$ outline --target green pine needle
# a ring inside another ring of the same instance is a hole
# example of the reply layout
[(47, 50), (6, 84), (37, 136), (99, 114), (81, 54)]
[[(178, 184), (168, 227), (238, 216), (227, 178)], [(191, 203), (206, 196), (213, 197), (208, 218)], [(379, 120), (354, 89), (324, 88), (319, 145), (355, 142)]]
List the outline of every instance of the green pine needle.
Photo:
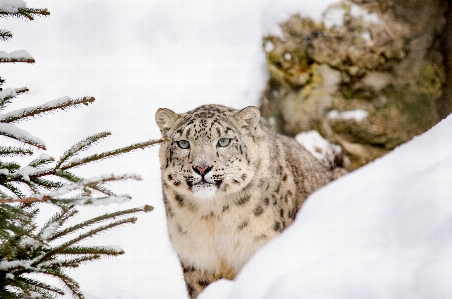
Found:
[(6, 12), (4, 11), (0, 11), (0, 17), (10, 17), (25, 18), (31, 21), (34, 20), (34, 17), (39, 16), (49, 16), (50, 12), (46, 9), (23, 8), (22, 8), (18, 8), (18, 12), (14, 13)]
[(10, 146), (8, 147), (0, 146), (0, 156), (4, 157), (19, 156), (28, 156), (33, 154), (33, 151), (30, 150), (25, 148), (15, 147)]
[(67, 254), (71, 255), (75, 254), (78, 255), (83, 254), (104, 255), (110, 255), (115, 256), (124, 254), (125, 253), (121, 248), (119, 251), (115, 248), (111, 248), (107, 246), (92, 246), (88, 247), (82, 246), (71, 246), (61, 251), (60, 254)]
[(68, 247), (85, 239), (93, 236), (101, 232), (112, 229), (112, 228), (129, 223), (135, 223), (138, 218), (133, 217), (129, 218), (118, 220), (102, 226), (98, 227), (87, 232), (81, 234), (77, 237), (60, 245), (53, 248), (35, 261), (31, 265), (33, 267), (52, 258), (56, 254), (60, 254)]
[(60, 169), (64, 170), (76, 167), (90, 163), (108, 158), (114, 157), (122, 154), (131, 152), (139, 149), (143, 149), (168, 141), (165, 139), (160, 139), (158, 140), (151, 140), (144, 142), (134, 144), (129, 146), (106, 152), (99, 154), (95, 154), (78, 160), (67, 164), (60, 167)]
[(95, 101), (95, 97), (87, 97), (72, 99), (67, 96), (67, 100), (63, 101), (58, 100), (49, 102), (39, 106), (33, 107), (24, 108), (6, 113), (0, 116), (0, 122), (5, 123), (12, 123), (24, 120), (31, 117), (34, 117), (60, 109), (64, 110), (68, 108), (72, 108), (77, 107), (81, 105), (89, 105)]
[(11, 39), (13, 36), (12, 32), (6, 30), (0, 29), (0, 41), (5, 41)]
[(148, 212), (153, 210), (153, 206), (146, 205), (140, 208), (135, 208), (119, 211), (112, 213), (107, 213), (101, 216), (96, 217), (79, 224), (69, 227), (61, 231), (54, 234), (49, 240), (55, 240), (81, 229), (89, 227), (89, 226), (122, 216), (139, 213), (140, 212)]
[(56, 169), (60, 168), (61, 164), (65, 162), (76, 154), (87, 149), (98, 141), (111, 135), (111, 133), (109, 132), (102, 132), (88, 137), (78, 142), (66, 151), (64, 153), (57, 163), (55, 167)]

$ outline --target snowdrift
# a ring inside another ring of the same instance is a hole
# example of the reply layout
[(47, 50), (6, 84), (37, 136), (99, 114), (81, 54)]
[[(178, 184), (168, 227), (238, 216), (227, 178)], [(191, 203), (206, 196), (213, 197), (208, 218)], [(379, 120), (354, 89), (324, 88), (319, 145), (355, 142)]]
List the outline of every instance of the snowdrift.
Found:
[(222, 280), (211, 285), (201, 294), (200, 299), (217, 298), (267, 298), (348, 298), (452, 298), (452, 115), (428, 131), (396, 149), (389, 154), (314, 193), (301, 209), (294, 224), (281, 235), (257, 253), (239, 274), (234, 282)]

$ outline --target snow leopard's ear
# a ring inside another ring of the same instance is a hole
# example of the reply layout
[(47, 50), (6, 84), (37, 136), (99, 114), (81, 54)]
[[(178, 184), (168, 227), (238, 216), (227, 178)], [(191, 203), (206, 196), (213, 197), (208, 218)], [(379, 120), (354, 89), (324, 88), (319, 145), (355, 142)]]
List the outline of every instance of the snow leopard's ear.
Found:
[(249, 130), (254, 130), (256, 127), (260, 119), (260, 113), (258, 108), (253, 106), (250, 106), (243, 109), (235, 114), (234, 117), (238, 124), (240, 128), (245, 128)]
[(156, 113), (155, 116), (155, 120), (160, 129), (161, 132), (163, 137), (168, 137), (167, 133), (171, 128), (174, 124), (178, 118), (178, 114), (177, 114), (171, 110), (164, 108), (159, 108)]

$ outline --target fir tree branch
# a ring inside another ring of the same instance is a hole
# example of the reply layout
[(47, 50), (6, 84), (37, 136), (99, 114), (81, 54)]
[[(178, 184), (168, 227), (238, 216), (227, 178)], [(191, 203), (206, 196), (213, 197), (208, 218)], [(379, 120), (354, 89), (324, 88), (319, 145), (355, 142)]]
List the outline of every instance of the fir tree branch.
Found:
[(89, 226), (95, 224), (114, 218), (130, 214), (134, 214), (139, 212), (143, 212), (147, 213), (153, 210), (153, 206), (146, 205), (139, 208), (134, 208), (120, 211), (112, 213), (107, 213), (101, 216), (96, 217), (79, 224), (67, 228), (55, 234), (50, 240), (52, 241), (74, 232), (78, 230)]
[(46, 148), (44, 143), (45, 142), (40, 139), (17, 127), (11, 124), (5, 123), (0, 123), (0, 135), (6, 136), (15, 139), (24, 143), (29, 144), (34, 146), (45, 150)]
[(19, 62), (34, 63), (35, 61), (34, 59), (27, 51), (23, 50), (19, 50), (8, 53), (7, 53), (3, 51), (0, 51), (0, 63), (14, 63)]
[[(33, 197), (23, 198), (26, 196), (21, 196), (23, 197), (15, 199), (11, 198), (5, 199), (0, 200), (0, 204), (9, 203), (26, 203), (41, 202), (45, 202), (51, 199), (53, 197), (48, 196), (44, 196), (37, 198), (38, 197)], [(19, 195), (18, 197), (20, 197)]]
[(59, 288), (55, 287), (52, 286), (47, 284), (30, 278), (24, 277), (18, 276), (20, 277), (17, 277), (18, 280), (23, 282), (29, 285), (35, 286), (35, 287), (56, 293), (60, 295), (64, 295), (65, 294), (64, 291)]
[(91, 246), (87, 247), (83, 246), (71, 246), (61, 251), (60, 254), (67, 254), (71, 255), (73, 254), (78, 255), (83, 254), (104, 255), (110, 255), (114, 256), (121, 255), (125, 253), (121, 248), (105, 246)]
[[(20, 203), (43, 202), (51, 200), (57, 197), (63, 195), (72, 191), (80, 190), (87, 186), (87, 187), (96, 186), (100, 183), (104, 183), (114, 181), (122, 181), (131, 179), (134, 180), (141, 180), (141, 177), (133, 174), (117, 175), (112, 174), (110, 175), (105, 175), (100, 177), (96, 177), (84, 180), (82, 182), (65, 185), (48, 193), (44, 194), (38, 194), (32, 197), (26, 197), (20, 190), (10, 183), (6, 182), (2, 182), (3, 186), (8, 189), (15, 194), (19, 198), (12, 198), (0, 199), (0, 203)], [(18, 182), (20, 174), (14, 176)], [(55, 199), (54, 203), (58, 202), (58, 199)], [(72, 200), (76, 202), (77, 198), (75, 198)], [(26, 182), (22, 180), (23, 183)], [(29, 177), (32, 178), (32, 175)]]
[(60, 169), (64, 170), (97, 161), (116, 156), (133, 151), (139, 149), (144, 149), (167, 141), (167, 139), (160, 139), (158, 140), (151, 140), (144, 142), (138, 143), (111, 151), (99, 154), (95, 154), (81, 159), (71, 163), (61, 166)]
[(30, 150), (25, 148), (15, 147), (11, 147), (13, 146), (6, 147), (0, 146), (0, 156), (21, 156), (32, 155), (33, 153), (34, 152)]
[(102, 255), (93, 255), (87, 254), (87, 255), (73, 259), (61, 260), (58, 263), (58, 267), (63, 268), (76, 268), (80, 266), (80, 264), (88, 262), (102, 258)]
[(25, 108), (0, 115), (0, 122), (5, 123), (13, 123), (19, 121), (25, 120), (26, 118), (33, 117), (59, 109), (64, 110), (67, 108), (71, 108), (76, 107), (80, 105), (88, 105), (96, 100), (94, 97), (87, 97), (72, 99), (68, 97), (65, 97), (49, 102), (39, 106)]
[(7, 88), (5, 89), (0, 91), (0, 109), (2, 109), (3, 110), (7, 104), (11, 103), (11, 100), (15, 97), (17, 96), (17, 92), (13, 89), (11, 88)]
[(0, 165), (1, 169), (7, 169), (10, 173), (16, 171), (20, 169), (21, 165), (14, 162), (1, 162), (0, 160)]
[(53, 198), (63, 195), (69, 192), (82, 189), (86, 186), (90, 187), (90, 186), (104, 183), (114, 181), (123, 181), (131, 179), (132, 180), (141, 180), (140, 176), (134, 174), (130, 174), (118, 175), (111, 174), (109, 175), (104, 175), (99, 177), (95, 177), (83, 180), (82, 182), (78, 183), (69, 184), (55, 190), (46, 194), (36, 196), (39, 198), (41, 196), (49, 196)]
[(0, 11), (0, 17), (5, 17), (3, 18), (9, 17), (26, 18), (31, 21), (34, 20), (34, 16), (46, 16), (50, 15), (50, 13), (46, 8), (44, 9), (40, 9), (28, 8), (24, 7), (22, 8), (18, 8), (16, 12), (14, 12)]
[(129, 223), (135, 223), (137, 219), (136, 217), (127, 218), (115, 221), (103, 226), (98, 227), (88, 232), (81, 234), (77, 237), (60, 245), (53, 248), (32, 263), (31, 266), (34, 267), (39, 264), (48, 260), (55, 254), (59, 254), (63, 251), (68, 247), (74, 244), (79, 242), (84, 239), (91, 237), (99, 233), (113, 228), (117, 226), (123, 225)]
[(23, 180), (20, 181), (29, 187), (28, 188), (32, 191), (30, 192), (33, 192), (35, 194), (39, 193), (39, 189), (36, 184), (31, 181)]
[(11, 39), (13, 36), (12, 32), (6, 30), (0, 29), (0, 41), (5, 41)]
[[(49, 227), (54, 224), (57, 223), (60, 227), (70, 218), (74, 216), (79, 212), (72, 207), (74, 206), (59, 206), (61, 210), (58, 212), (47, 221), (41, 228), (37, 235), (42, 238), (42, 236), (46, 230), (48, 232)], [(48, 240), (50, 239), (56, 234), (52, 234), (52, 235), (44, 239)]]
[[(57, 176), (65, 179), (71, 182), (78, 183), (82, 182), (84, 178), (81, 178), (68, 171), (63, 171), (59, 169), (56, 169), (53, 174)], [(89, 186), (89, 188), (108, 196), (114, 196), (117, 194), (115, 194), (111, 191), (103, 186), (98, 185), (94, 184), (94, 185)]]
[[(12, 184), (8, 182), (4, 182), (3, 181), (2, 186), (6, 188), (10, 191), (20, 199), (25, 197), (25, 195), (20, 189), (16, 187)], [(22, 202), (20, 201), (14, 201), (16, 199), (2, 199), (1, 201), (0, 199), (0, 203), (5, 203), (18, 202)], [(12, 201), (8, 201), (8, 200), (12, 200)]]
[(17, 95), (28, 92), (30, 90), (26, 87), (21, 87), (23, 88), (15, 88), (14, 91), (15, 91)]
[(27, 63), (32, 64), (36, 62), (34, 59), (35, 58), (10, 58), (0, 57), (0, 63)]
[(66, 199), (60, 199), (62, 198), (55, 199), (51, 199), (50, 201), (55, 204), (61, 204), (82, 205), (92, 205), (96, 206), (101, 205), (108, 205), (114, 203), (120, 204), (121, 203), (127, 202), (131, 200), (131, 196), (129, 195), (114, 195), (116, 196), (98, 197), (78, 197)]
[(38, 294), (40, 299), (57, 299), (53, 296), (52, 296), (50, 292), (39, 288), (33, 285), (31, 285), (21, 280), (22, 277), (18, 276), (17, 279), (11, 280), (8, 281), (10, 285), (17, 288), (18, 292), (13, 293), (9, 292), (1, 297), (2, 299), (25, 298), (29, 299), (32, 298), (36, 298)]
[(88, 137), (78, 142), (66, 151), (64, 153), (57, 163), (55, 167), (56, 168), (60, 168), (61, 164), (68, 160), (71, 157), (78, 153), (87, 149), (101, 139), (105, 138), (111, 135), (111, 132), (102, 132), (97, 134)]
[(60, 188), (64, 186), (64, 184), (59, 182), (56, 182), (40, 178), (31, 178), (30, 181), (34, 183), (40, 187), (44, 188), (48, 190), (51, 190), (56, 188)]
[(21, 88), (17, 88), (13, 89), (11, 88), (7, 88), (3, 90), (0, 89), (0, 111), (6, 108), (7, 104), (11, 103), (13, 98), (14, 98), (18, 95), (23, 93), (28, 92), (29, 89), (25, 87)]
[(41, 155), (40, 157), (31, 161), (28, 165), (31, 167), (38, 168), (36, 167), (44, 166), (49, 164), (55, 160), (54, 158), (46, 155), (44, 156)]
[(80, 287), (78, 283), (76, 282), (71, 278), (63, 273), (59, 272), (61, 273), (58, 273), (58, 277), (56, 274), (55, 276), (61, 279), (62, 281), (70, 291), (71, 292), (73, 297), (79, 299), (85, 299), (84, 295), (83, 294), (79, 289)]

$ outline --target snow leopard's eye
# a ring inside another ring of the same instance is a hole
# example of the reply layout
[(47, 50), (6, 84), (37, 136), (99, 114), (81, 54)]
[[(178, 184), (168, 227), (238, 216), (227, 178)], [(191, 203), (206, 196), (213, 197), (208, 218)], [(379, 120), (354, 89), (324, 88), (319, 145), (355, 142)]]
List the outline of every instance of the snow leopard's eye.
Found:
[(177, 144), (180, 148), (185, 149), (189, 148), (190, 146), (190, 145), (189, 141), (185, 140), (179, 140), (181, 141), (177, 141)]
[(218, 146), (221, 147), (225, 147), (229, 145), (231, 141), (231, 139), (227, 138), (220, 138), (218, 141)]

